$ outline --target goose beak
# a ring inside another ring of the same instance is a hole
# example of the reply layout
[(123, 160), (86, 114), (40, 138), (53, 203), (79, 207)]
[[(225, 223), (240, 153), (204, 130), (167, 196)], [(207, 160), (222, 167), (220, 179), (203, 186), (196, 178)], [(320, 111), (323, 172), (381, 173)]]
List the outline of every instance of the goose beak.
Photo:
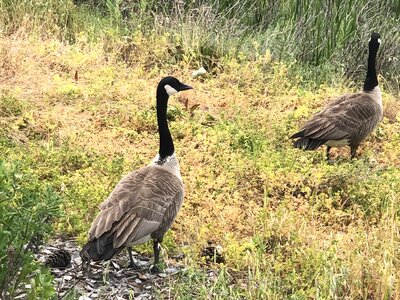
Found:
[(194, 88), (190, 86), (182, 83), (181, 84), (179, 88), (179, 91), (190, 90), (188, 89), (192, 89)]

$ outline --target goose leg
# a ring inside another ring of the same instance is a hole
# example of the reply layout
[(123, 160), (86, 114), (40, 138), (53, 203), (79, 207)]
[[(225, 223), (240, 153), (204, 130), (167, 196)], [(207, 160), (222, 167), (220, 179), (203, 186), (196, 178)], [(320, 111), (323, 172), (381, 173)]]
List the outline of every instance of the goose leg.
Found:
[(132, 247), (127, 247), (128, 252), (129, 256), (130, 262), (128, 265), (128, 268), (133, 268), (131, 269), (137, 270), (141, 268), (134, 262), (134, 260), (132, 254)]
[(328, 163), (330, 160), (330, 154), (331, 146), (327, 146), (326, 156)]
[(161, 239), (157, 239), (153, 240), (154, 259), (154, 264), (152, 268), (151, 267), (151, 272), (154, 273), (159, 273), (160, 271), (159, 266), (158, 268), (159, 260), (160, 248), (160, 244), (162, 241), (162, 237)]
[(350, 146), (351, 148), (351, 159), (355, 158), (357, 149), (358, 147), (358, 145), (354, 145), (356, 146)]

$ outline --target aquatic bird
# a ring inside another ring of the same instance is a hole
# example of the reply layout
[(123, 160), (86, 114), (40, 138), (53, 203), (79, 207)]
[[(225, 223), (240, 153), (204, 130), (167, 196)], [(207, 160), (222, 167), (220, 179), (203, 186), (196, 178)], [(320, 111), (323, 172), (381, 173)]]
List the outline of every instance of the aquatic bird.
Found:
[(174, 146), (167, 120), (167, 106), (169, 97), (181, 91), (192, 89), (193, 88), (170, 76), (162, 79), (158, 85), (156, 95), (156, 103), (159, 139), (159, 152), (149, 165), (128, 174), (119, 182), (106, 200), (99, 206), (100, 212), (93, 222), (89, 231), (88, 241), (84, 246), (81, 252), (81, 258), (90, 259), (95, 261), (108, 260), (121, 251), (124, 247), (128, 248), (130, 262), (129, 267), (138, 268), (133, 259), (131, 247), (153, 240), (154, 258), (153, 272), (159, 271), (157, 266), (159, 262), (160, 244), (165, 234), (172, 224), (183, 203), (184, 190), (178, 160), (175, 154)]
[(350, 146), (351, 152), (351, 159), (355, 157), (357, 149), (362, 141), (369, 135), (382, 119), (383, 115), (382, 98), (378, 82), (376, 70), (376, 56), (381, 42), (379, 33), (373, 32), (369, 41), (369, 52), (366, 78), (364, 84), (363, 90), (357, 93), (344, 95), (331, 103), (322, 110), (316, 114), (302, 127), (300, 131), (291, 136), (292, 139), (298, 139), (293, 143), (294, 147), (306, 150), (314, 150), (323, 145), (327, 146), (326, 156), (329, 162), (330, 156), (330, 151), (332, 147)]

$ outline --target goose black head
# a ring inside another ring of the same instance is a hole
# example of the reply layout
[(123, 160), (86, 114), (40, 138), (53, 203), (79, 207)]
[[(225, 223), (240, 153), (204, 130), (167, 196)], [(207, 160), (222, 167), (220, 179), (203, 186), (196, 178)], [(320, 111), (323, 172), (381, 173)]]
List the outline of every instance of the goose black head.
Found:
[(380, 34), (376, 32), (372, 32), (371, 37), (369, 41), (370, 48), (372, 46), (379, 47), (379, 46), (381, 42), (380, 38)]
[(192, 89), (192, 87), (181, 82), (176, 78), (171, 76), (167, 76), (161, 80), (159, 84), (158, 89), (164, 89), (168, 96), (171, 96), (181, 91)]

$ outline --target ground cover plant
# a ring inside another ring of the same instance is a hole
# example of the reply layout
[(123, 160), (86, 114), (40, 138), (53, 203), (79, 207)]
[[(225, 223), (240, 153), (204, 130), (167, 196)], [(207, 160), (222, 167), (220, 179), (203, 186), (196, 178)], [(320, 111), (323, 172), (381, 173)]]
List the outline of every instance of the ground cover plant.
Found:
[[(6, 267), (12, 252), (21, 269), (15, 274), (19, 281), (13, 281), (0, 272), (2, 294), (10, 298), (19, 283), (36, 286), (30, 298), (55, 298), (50, 275), (33, 260), (28, 244), (37, 237), (44, 242), (51, 235), (76, 237), (81, 244), (101, 202), (124, 174), (147, 164), (154, 156), (158, 145), (154, 89), (161, 76), (173, 75), (196, 88), (170, 100), (169, 118), (186, 190), (184, 206), (163, 244), (165, 260), (177, 253), (183, 253), (186, 270), (168, 280), (168, 293), (154, 287), (157, 298), (188, 299), (396, 299), (400, 293), (399, 231), (400, 163), (399, 32), (400, 7), (397, 1), (326, 1), (262, 1), (197, 1), (193, 2), (163, 1), (42, 1), (40, 6), (35, 1), (1, 1), (0, 6), (0, 174), (1, 264)], [(327, 164), (323, 150), (310, 153), (293, 149), (288, 137), (330, 98), (360, 89), (364, 77), (368, 36), (372, 30), (380, 31), (383, 40), (378, 59), (385, 114), (382, 123), (361, 147), (359, 157), (352, 162), (343, 156), (344, 149), (332, 151), (337, 163)], [(223, 263), (206, 262), (201, 252), (210, 243), (222, 247)], [(202, 65), (209, 73), (193, 80), (190, 74)], [(37, 227), (46, 213), (45, 227)], [(150, 245), (139, 248), (142, 252), (151, 251)], [(330, 17), (337, 22), (323, 22)]]

